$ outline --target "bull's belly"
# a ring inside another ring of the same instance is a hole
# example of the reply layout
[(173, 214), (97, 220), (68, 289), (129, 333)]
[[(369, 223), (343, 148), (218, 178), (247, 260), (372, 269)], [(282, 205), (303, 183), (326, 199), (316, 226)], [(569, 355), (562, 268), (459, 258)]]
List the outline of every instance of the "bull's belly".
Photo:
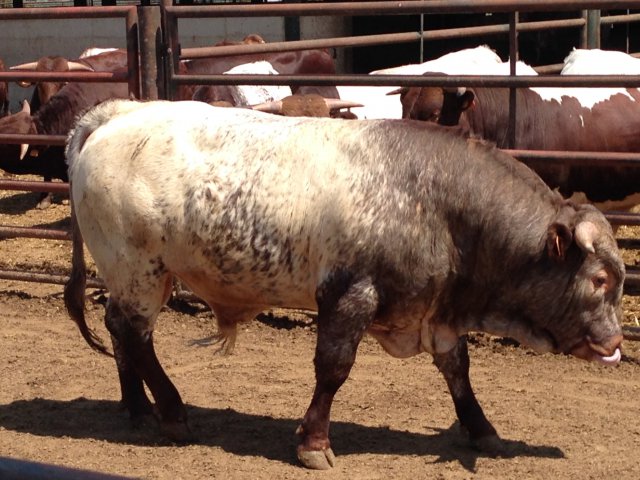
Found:
[(254, 307), (258, 310), (271, 307), (316, 310), (315, 292), (316, 288), (315, 282), (311, 282), (308, 275), (301, 275), (269, 274), (269, 272), (252, 272), (224, 273), (215, 268), (204, 268), (199, 265), (188, 268), (182, 267), (171, 269), (171, 273), (181, 280), (198, 296), (211, 305), (222, 305), (230, 307)]

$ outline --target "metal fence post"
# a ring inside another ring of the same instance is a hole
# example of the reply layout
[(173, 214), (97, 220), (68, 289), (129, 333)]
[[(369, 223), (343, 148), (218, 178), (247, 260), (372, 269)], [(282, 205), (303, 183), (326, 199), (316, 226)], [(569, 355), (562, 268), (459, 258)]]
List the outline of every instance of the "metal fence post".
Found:
[(587, 10), (586, 35), (586, 48), (592, 49), (596, 48), (600, 48), (601, 27), (600, 23), (601, 15), (601, 10)]
[(160, 6), (138, 6), (139, 25), (140, 68), (141, 76), (141, 99), (148, 100), (157, 100), (163, 92), (164, 87), (163, 83), (162, 66), (163, 64), (161, 50), (163, 40), (162, 36)]

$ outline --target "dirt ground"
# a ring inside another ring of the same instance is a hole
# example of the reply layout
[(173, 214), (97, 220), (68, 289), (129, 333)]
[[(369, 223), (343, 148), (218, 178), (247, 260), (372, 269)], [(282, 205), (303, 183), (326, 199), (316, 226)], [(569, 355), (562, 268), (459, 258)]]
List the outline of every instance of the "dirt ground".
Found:
[[(298, 312), (271, 312), (243, 328), (233, 356), (221, 357), (204, 340), (214, 332), (213, 316), (198, 304), (174, 303), (161, 314), (156, 334), (158, 356), (186, 402), (196, 442), (182, 447), (163, 440), (156, 429), (133, 430), (119, 404), (119, 388), (114, 361), (89, 349), (64, 310), (60, 286), (0, 279), (0, 456), (147, 479), (293, 479), (316, 478), (353, 479), (507, 479), (522, 478), (639, 479), (638, 452), (640, 437), (640, 344), (626, 341), (622, 364), (610, 369), (565, 356), (539, 355), (501, 339), (477, 334), (471, 341), (472, 379), (479, 400), (504, 440), (503, 455), (493, 458), (470, 448), (460, 433), (446, 385), (427, 355), (401, 360), (391, 358), (369, 337), (362, 343), (352, 375), (337, 395), (332, 413), (332, 443), (339, 462), (332, 472), (310, 472), (296, 465), (294, 432), (310, 401), (314, 380), (312, 362), (315, 339), (314, 317)], [(25, 269), (65, 274), (70, 262), (70, 243), (63, 241), (20, 239), (0, 239), (0, 269)], [(68, 207), (59, 203), (45, 211), (33, 210), (38, 194), (0, 191), (0, 224), (64, 228), (68, 223)], [(104, 292), (90, 290), (89, 321), (104, 339), (108, 339), (102, 320)], [(625, 296), (626, 323), (636, 324), (640, 310), (637, 297)], [(625, 251), (625, 261), (632, 266), (640, 258), (635, 251)], [(619, 237), (636, 238), (640, 231), (622, 227)]]

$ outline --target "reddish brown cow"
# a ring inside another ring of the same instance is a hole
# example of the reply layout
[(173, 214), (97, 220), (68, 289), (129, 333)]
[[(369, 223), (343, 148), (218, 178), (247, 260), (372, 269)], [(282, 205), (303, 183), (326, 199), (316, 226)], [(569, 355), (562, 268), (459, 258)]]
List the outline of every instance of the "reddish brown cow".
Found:
[[(11, 67), (12, 70), (23, 71), (52, 72), (87, 71), (104, 72), (110, 72), (127, 67), (127, 51), (119, 48), (92, 55), (73, 60), (69, 60), (60, 56), (51, 56), (41, 57), (38, 61), (23, 64)], [(50, 81), (46, 82), (37, 82), (31, 101), (31, 111), (35, 112), (63, 87), (68, 82), (58, 81)], [(30, 86), (31, 82), (18, 82), (21, 86), (26, 87)]]
[[(625, 152), (640, 152), (640, 91), (636, 89), (588, 89), (531, 88), (517, 90), (516, 149)], [(402, 90), (403, 118), (435, 121), (444, 125), (460, 124), (479, 137), (496, 142), (499, 147), (507, 149), (509, 90), (502, 88), (476, 88), (472, 90), (448, 91), (435, 87), (411, 87)], [(604, 209), (626, 209), (638, 203), (637, 197), (640, 192), (640, 169), (629, 167), (565, 167), (535, 163), (531, 166), (553, 188), (558, 188), (564, 196), (583, 193), (587, 199)]]

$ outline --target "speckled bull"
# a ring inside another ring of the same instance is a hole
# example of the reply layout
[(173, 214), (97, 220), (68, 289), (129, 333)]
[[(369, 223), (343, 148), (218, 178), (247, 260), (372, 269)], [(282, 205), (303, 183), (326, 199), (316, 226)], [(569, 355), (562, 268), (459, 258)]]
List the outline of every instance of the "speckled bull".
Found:
[(439, 126), (406, 120), (344, 120), (277, 117), (247, 110), (218, 108), (195, 102), (149, 102), (114, 101), (99, 105), (80, 119), (68, 142), (74, 236), (73, 270), (64, 294), (67, 307), (89, 345), (106, 353), (106, 348), (85, 323), (83, 237), (110, 292), (104, 320), (111, 335), (124, 403), (134, 420), (155, 411), (142, 386), (147, 385), (154, 398), (161, 427), (175, 440), (189, 438), (186, 414), (180, 395), (164, 372), (154, 352), (152, 334), (159, 311), (168, 298), (174, 277), (178, 277), (211, 306), (216, 316), (224, 347), (228, 352), (236, 341), (237, 325), (272, 306), (317, 309), (316, 387), (299, 429), (298, 459), (307, 467), (322, 469), (335, 465), (329, 439), (330, 410), (335, 394), (351, 372), (360, 339), (368, 332), (395, 358), (429, 352), (447, 381), (460, 422), (477, 446), (500, 444), (495, 429), (486, 418), (471, 389), (465, 334), (475, 330), (513, 338), (541, 352), (563, 353), (612, 365), (619, 361), (622, 336), (619, 323), (624, 268), (610, 227), (603, 215), (589, 205), (574, 205), (550, 190), (531, 170), (491, 146)]

